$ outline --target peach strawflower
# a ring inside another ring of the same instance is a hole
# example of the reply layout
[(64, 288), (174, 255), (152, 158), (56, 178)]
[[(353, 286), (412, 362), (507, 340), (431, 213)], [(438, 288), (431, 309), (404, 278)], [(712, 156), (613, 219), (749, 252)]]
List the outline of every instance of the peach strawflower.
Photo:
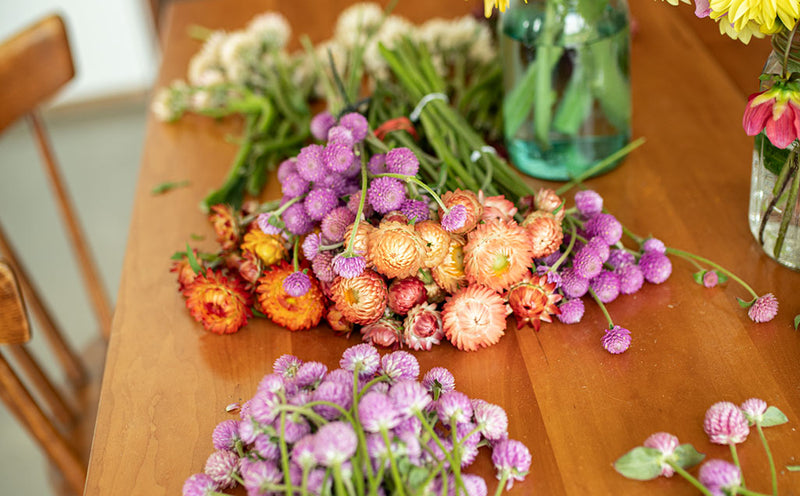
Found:
[(508, 302), (515, 317), (518, 330), (529, 323), (537, 332), (540, 327), (541, 321), (552, 322), (551, 315), (560, 315), (560, 310), (556, 305), (563, 297), (559, 294), (555, 294), (556, 286), (555, 282), (548, 283), (547, 275), (527, 279), (512, 286), (507, 295)]
[(483, 213), (481, 217), (482, 221), (487, 222), (494, 220), (506, 221), (512, 219), (518, 210), (514, 203), (506, 199), (503, 195), (497, 196), (484, 197), (483, 191), (479, 191), (478, 196), (479, 201), (483, 206)]
[(552, 213), (557, 209), (559, 210), (554, 215), (556, 219), (559, 223), (563, 220), (565, 215), (564, 200), (558, 196), (554, 190), (546, 188), (541, 188), (537, 193), (535, 197), (535, 206), (538, 210), (542, 210), (546, 212)]
[(443, 328), (446, 336), (460, 351), (475, 351), (482, 347), (486, 347), (496, 344), (503, 335), (506, 325), (506, 307), (502, 297), (487, 287), (479, 285), (472, 285), (462, 289), (448, 298), (442, 309)]
[(381, 318), (376, 322), (363, 326), (360, 331), (362, 335), (362, 341), (377, 346), (395, 349), (399, 348), (402, 342), (403, 336), (403, 326), (401, 322), (397, 320), (388, 318)]
[(335, 306), (331, 306), (326, 313), (326, 320), (335, 333), (344, 335), (349, 337), (349, 336), (353, 329), (353, 323), (344, 318), (344, 316)]
[[(371, 266), (371, 260), (369, 256), (367, 242), (369, 235), (376, 229), (372, 225), (366, 222), (359, 222), (352, 250), (356, 253), (364, 257), (368, 267)], [(353, 224), (351, 224), (346, 231), (344, 239), (344, 246), (346, 250), (350, 248), (350, 241), (352, 232)]]
[(404, 278), (414, 276), (421, 267), (425, 254), (425, 247), (423, 241), (417, 234), (413, 226), (393, 221), (381, 223), (379, 227), (369, 234), (367, 243), (370, 259), (376, 271), (390, 278)]
[(218, 334), (229, 334), (234, 333), (244, 326), (251, 315), (251, 294), (245, 290), (240, 280), (236, 278), (227, 278), (219, 272), (215, 272), (211, 269), (207, 269), (205, 274), (201, 273), (183, 290), (187, 307), (194, 318), (203, 325), (206, 330)]
[(216, 234), (217, 239), (223, 250), (230, 250), (236, 247), (239, 239), (239, 233), (238, 226), (233, 209), (230, 205), (222, 204), (217, 204), (210, 207), (209, 219)]
[(464, 248), (464, 264), (466, 277), (470, 284), (480, 284), (498, 292), (508, 289), (511, 285), (519, 281), (529, 273), (528, 268), (532, 263), (532, 252), (527, 231), (512, 220), (503, 222), (493, 221), (478, 225), (476, 229), (468, 233), (468, 241)]
[(272, 235), (266, 234), (258, 228), (254, 229), (250, 229), (244, 236), (241, 248), (244, 252), (249, 252), (261, 259), (266, 266), (272, 265), (283, 259), (287, 256), (288, 252), (283, 242), (283, 239), (278, 235)]
[(331, 297), (337, 308), (347, 320), (355, 324), (365, 325), (375, 322), (383, 316), (387, 303), (387, 287), (383, 278), (373, 270), (365, 269), (360, 276), (352, 278), (337, 277), (331, 287)]
[(528, 231), (532, 250), (532, 257), (539, 258), (545, 257), (555, 252), (559, 247), (563, 239), (563, 233), (561, 224), (551, 213), (538, 210), (529, 214), (525, 219), (521, 225)]
[(456, 292), (460, 288), (467, 286), (466, 276), (464, 270), (464, 259), (463, 250), (465, 243), (464, 237), (459, 235), (451, 235), (448, 252), (442, 263), (432, 268), (431, 273), (435, 282), (443, 289), (451, 294)]
[[(311, 284), (307, 293), (298, 297), (291, 296), (283, 289), (283, 282), (290, 275), (295, 272), (293, 266), (284, 260), (265, 268), (265, 269), (256, 289), (258, 300), (263, 312), (275, 323), (294, 331), (309, 329), (319, 324), (325, 309), (325, 299), (318, 280), (313, 276), (313, 272), (307, 271)], [(301, 263), (301, 269), (306, 267)]]
[(439, 223), (431, 220), (426, 220), (415, 224), (414, 229), (423, 241), (425, 248), (425, 256), (423, 262), (424, 268), (431, 268), (441, 264), (448, 252), (451, 236)]
[[(472, 230), (481, 219), (483, 212), (483, 207), (479, 201), (477, 196), (473, 191), (457, 189), (454, 191), (449, 191), (444, 193), (441, 197), (443, 203), (449, 208), (459, 204), (466, 206), (467, 217), (465, 224), (460, 228), (451, 231), (456, 234), (463, 234)], [(438, 212), (440, 218), (445, 214), (440, 206)]]

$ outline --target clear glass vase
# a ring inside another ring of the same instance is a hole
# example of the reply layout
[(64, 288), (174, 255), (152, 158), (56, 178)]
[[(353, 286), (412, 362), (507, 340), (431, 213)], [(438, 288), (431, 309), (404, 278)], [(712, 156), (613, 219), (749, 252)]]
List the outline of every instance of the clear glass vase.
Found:
[[(631, 100), (629, 70), (629, 53), (630, 37), (628, 8), (625, 0), (527, 0), (511, 0), (498, 25), (503, 68), (505, 96), (503, 111), (505, 140), (513, 163), (522, 171), (534, 177), (552, 180), (567, 180), (577, 176), (627, 143), (630, 137), (631, 115)], [(602, 173), (618, 164), (610, 164)]]
[[(796, 140), (783, 150), (772, 144), (763, 131), (756, 136), (752, 162), (751, 189), (748, 220), (752, 234), (769, 256), (787, 267), (800, 271), (800, 171), (798, 171), (798, 162), (800, 158), (800, 140)], [(793, 71), (800, 65), (800, 37), (790, 44), (786, 33), (780, 33), (772, 38), (773, 51), (766, 62), (762, 74), (766, 76), (780, 74), (784, 71), (784, 61), (794, 64)], [(769, 77), (762, 77), (761, 91), (770, 87)]]

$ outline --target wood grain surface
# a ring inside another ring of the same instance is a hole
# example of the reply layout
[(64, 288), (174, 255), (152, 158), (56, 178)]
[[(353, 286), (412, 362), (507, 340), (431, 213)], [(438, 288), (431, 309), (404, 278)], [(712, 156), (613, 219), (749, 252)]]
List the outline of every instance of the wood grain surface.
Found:
[[(740, 128), (748, 78), (755, 84), (765, 52), (697, 33), (701, 28), (717, 33), (712, 21), (691, 27), (681, 11), (658, 1), (637, 1), (631, 6), (640, 26), (632, 47), (634, 135), (647, 137), (648, 142), (615, 171), (587, 183), (605, 197), (605, 206), (635, 233), (660, 237), (671, 246), (704, 255), (737, 272), (760, 293), (774, 292), (782, 303), (777, 318), (766, 324), (753, 324), (734, 299), (747, 293), (731, 283), (711, 290), (699, 286), (691, 278), (694, 267), (675, 258), (671, 280), (609, 304), (615, 322), (633, 331), (633, 346), (621, 356), (611, 356), (599, 346), (606, 323), (600, 311), (590, 304), (580, 325), (546, 324), (539, 333), (510, 328), (496, 347), (465, 354), (446, 344), (429, 353), (416, 353), (423, 370), (442, 365), (453, 371), (459, 390), (505, 407), (510, 417), (510, 435), (525, 442), (534, 456), (530, 475), (524, 483), (515, 484), (512, 494), (565, 495), (690, 495), (698, 492), (677, 477), (644, 483), (627, 480), (614, 471), (612, 462), (656, 431), (669, 431), (713, 458), (729, 458), (728, 447), (709, 444), (701, 426), (705, 410), (718, 400), (741, 402), (755, 395), (778, 407), (789, 417), (790, 425), (766, 430), (778, 467), (800, 463), (800, 335), (792, 329), (791, 320), (800, 310), (800, 274), (773, 263), (755, 242), (746, 224), (752, 144)], [(86, 494), (176, 495), (187, 476), (200, 471), (212, 449), (211, 432), (217, 423), (230, 417), (224, 406), (250, 398), (274, 359), (287, 352), (335, 366), (342, 351), (359, 340), (334, 337), (326, 327), (293, 334), (264, 320), (255, 320), (236, 335), (221, 337), (207, 333), (189, 316), (169, 266), (169, 256), (195, 234), (206, 236), (203, 248), (213, 248), (213, 233), (196, 206), (206, 193), (221, 183), (237, 147), (224, 139), (239, 129), (236, 119), (220, 122), (189, 116), (174, 124), (163, 124), (150, 117), (101, 397)], [(162, 33), (163, 59), (158, 86), (185, 76), (188, 60), (200, 46), (186, 35), (189, 25), (231, 29), (242, 27), (254, 14), (273, 9), (285, 13), (296, 31), (320, 40), (330, 35), (335, 14), (348, 2), (203, 0), (170, 4)], [(444, 2), (401, 0), (397, 11), (415, 20), (465, 13), (475, 5), (458, 0)], [(739, 449), (749, 487), (763, 491), (770, 489), (767, 463), (757, 439), (751, 439)], [(779, 469), (781, 495), (800, 494), (800, 475)], [(148, 193), (158, 183), (188, 179), (191, 185), (158, 197)], [(493, 481), (488, 456), (478, 460), (478, 470)], [(265, 196), (277, 196), (277, 183), (273, 180)]]

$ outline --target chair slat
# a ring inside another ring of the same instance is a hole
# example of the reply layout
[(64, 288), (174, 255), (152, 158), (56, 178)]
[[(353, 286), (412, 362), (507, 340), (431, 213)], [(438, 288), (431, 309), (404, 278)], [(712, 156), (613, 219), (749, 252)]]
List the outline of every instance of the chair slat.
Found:
[(7, 348), (16, 365), (30, 382), (31, 386), (42, 400), (47, 404), (48, 410), (52, 417), (58, 421), (61, 426), (70, 427), (77, 417), (74, 408), (69, 405), (62, 394), (48, 377), (35, 358), (24, 346), (14, 345)]
[(0, 344), (21, 344), (30, 340), (30, 330), (27, 319), (25, 316), (25, 310), (14, 274), (7, 264), (0, 262)]

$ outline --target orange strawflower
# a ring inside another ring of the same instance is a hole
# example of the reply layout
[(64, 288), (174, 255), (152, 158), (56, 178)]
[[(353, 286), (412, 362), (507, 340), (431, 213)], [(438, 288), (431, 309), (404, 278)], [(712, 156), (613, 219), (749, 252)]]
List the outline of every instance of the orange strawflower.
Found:
[(488, 222), (493, 220), (506, 221), (513, 219), (518, 210), (514, 203), (506, 199), (503, 195), (495, 196), (485, 197), (482, 191), (478, 192), (478, 200), (483, 206), (483, 212), (481, 217), (481, 221)]
[(560, 311), (556, 304), (562, 299), (561, 295), (554, 293), (556, 286), (555, 282), (548, 283), (546, 274), (526, 280), (514, 285), (507, 293), (508, 302), (516, 319), (517, 327), (519, 329), (530, 323), (537, 332), (540, 327), (541, 321), (552, 322), (551, 315), (559, 315)]
[(230, 250), (236, 247), (239, 239), (239, 231), (238, 226), (233, 209), (230, 205), (222, 204), (217, 204), (210, 207), (209, 219), (216, 234), (217, 239), (223, 250)]
[(347, 320), (355, 324), (365, 325), (375, 322), (383, 316), (387, 304), (388, 294), (386, 283), (382, 277), (373, 270), (365, 269), (359, 276), (352, 278), (336, 277), (331, 288), (331, 297), (337, 308)]
[(379, 227), (371, 232), (368, 237), (367, 243), (370, 259), (376, 271), (390, 278), (405, 278), (414, 276), (421, 267), (425, 256), (425, 246), (422, 239), (417, 234), (413, 226), (394, 221), (380, 223)]
[(464, 269), (464, 259), (463, 250), (465, 243), (464, 237), (459, 235), (451, 235), (448, 251), (443, 261), (438, 265), (430, 269), (431, 273), (436, 284), (449, 293), (455, 293), (458, 289), (467, 285), (467, 281)]
[(490, 289), (480, 285), (471, 285), (448, 298), (442, 310), (443, 327), (447, 338), (459, 349), (465, 351), (475, 351), (482, 347), (487, 347), (497, 343), (504, 334), (506, 323), (506, 307), (502, 297)]
[(468, 241), (464, 248), (464, 264), (466, 277), (470, 284), (480, 284), (498, 292), (503, 291), (529, 274), (528, 268), (532, 265), (532, 252), (527, 231), (513, 220), (503, 222), (495, 221), (478, 225), (476, 229), (468, 233)]
[(441, 264), (448, 252), (451, 237), (449, 233), (442, 228), (440, 224), (431, 220), (425, 220), (414, 225), (414, 229), (422, 240), (425, 247), (425, 256), (423, 262), (424, 268), (431, 268)]
[[(473, 191), (456, 189), (454, 192), (445, 192), (441, 198), (443, 202), (449, 209), (458, 204), (465, 205), (467, 213), (467, 218), (464, 226), (451, 232), (458, 234), (463, 234), (472, 230), (482, 218), (483, 212), (483, 207), (478, 199), (477, 195)], [(438, 212), (440, 218), (443, 216), (444, 212), (440, 206)]]
[(344, 316), (334, 305), (329, 308), (326, 314), (326, 319), (331, 328), (336, 334), (340, 334), (349, 337), (349, 336), (353, 329), (353, 323), (344, 318)]
[[(358, 225), (355, 239), (352, 250), (356, 253), (364, 257), (368, 267), (371, 265), (371, 259), (369, 255), (367, 243), (368, 237), (376, 228), (367, 222), (361, 221)], [(344, 241), (344, 246), (346, 250), (349, 248), (353, 225), (352, 223), (346, 230)]]
[(563, 233), (561, 224), (551, 213), (540, 210), (529, 213), (521, 225), (529, 232), (529, 238), (532, 250), (532, 257), (539, 258), (545, 257), (555, 252), (561, 245), (563, 238)]
[(248, 230), (244, 237), (240, 248), (245, 252), (249, 252), (261, 259), (265, 265), (269, 266), (276, 263), (286, 257), (288, 253), (281, 236), (266, 234), (258, 228)]
[(205, 274), (201, 273), (183, 290), (187, 307), (194, 318), (203, 325), (206, 330), (218, 334), (233, 334), (246, 324), (248, 319), (252, 314), (250, 307), (252, 295), (245, 290), (240, 280), (236, 278), (227, 278), (219, 272), (215, 272), (211, 269), (207, 269)]
[[(307, 293), (298, 297), (290, 296), (283, 288), (283, 282), (294, 270), (291, 264), (282, 259), (277, 263), (266, 268), (258, 282), (257, 290), (258, 300), (263, 312), (274, 322), (292, 331), (304, 330), (316, 326), (321, 319), (325, 310), (325, 299), (318, 281), (313, 275), (312, 271), (308, 272), (311, 285)], [(306, 267), (301, 264), (301, 270)]]

